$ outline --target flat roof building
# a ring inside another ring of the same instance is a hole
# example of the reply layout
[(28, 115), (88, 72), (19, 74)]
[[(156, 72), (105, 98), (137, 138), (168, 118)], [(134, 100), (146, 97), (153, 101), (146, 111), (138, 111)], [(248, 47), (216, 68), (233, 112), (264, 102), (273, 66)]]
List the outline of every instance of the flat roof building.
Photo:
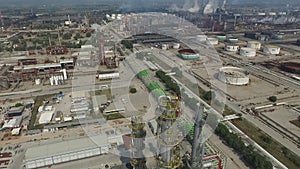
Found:
[(104, 134), (99, 134), (101, 135), (94, 136), (78, 139), (63, 141), (55, 143), (37, 146), (32, 147), (27, 149), (24, 160), (26, 168), (30, 169), (35, 168), (46, 166), (50, 166), (52, 165), (79, 159), (86, 158), (99, 155), (108, 153), (111, 146), (108, 141), (108, 137)]

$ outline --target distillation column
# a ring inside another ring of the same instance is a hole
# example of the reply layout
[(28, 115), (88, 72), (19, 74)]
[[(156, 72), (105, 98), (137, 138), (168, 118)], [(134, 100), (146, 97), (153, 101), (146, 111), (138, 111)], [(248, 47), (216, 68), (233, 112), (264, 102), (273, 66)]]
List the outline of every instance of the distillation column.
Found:
[(176, 169), (180, 167), (181, 163), (180, 148), (179, 146), (181, 133), (178, 129), (176, 124), (175, 123), (177, 119), (180, 115), (180, 110), (179, 101), (178, 97), (174, 97), (162, 96), (158, 98), (159, 104), (157, 111), (158, 119), (157, 118), (158, 128), (157, 132), (158, 136), (158, 167), (161, 169)]
[(204, 106), (205, 105), (201, 104), (200, 103), (199, 110), (196, 114), (195, 118), (194, 135), (192, 148), (191, 165), (191, 169), (202, 169), (203, 167), (203, 162), (202, 164), (204, 153), (204, 144), (202, 136), (202, 129), (205, 123), (204, 114), (204, 110), (203, 112)]
[(143, 123), (142, 118), (141, 116), (133, 116), (131, 120), (131, 126), (130, 126), (132, 130), (131, 137), (132, 135), (132, 140), (131, 144), (132, 144), (131, 158), (131, 162), (130, 162), (133, 168), (134, 169), (146, 169), (146, 159), (144, 156), (143, 151), (145, 147), (144, 142), (146, 134), (146, 132), (144, 129), (145, 123)]

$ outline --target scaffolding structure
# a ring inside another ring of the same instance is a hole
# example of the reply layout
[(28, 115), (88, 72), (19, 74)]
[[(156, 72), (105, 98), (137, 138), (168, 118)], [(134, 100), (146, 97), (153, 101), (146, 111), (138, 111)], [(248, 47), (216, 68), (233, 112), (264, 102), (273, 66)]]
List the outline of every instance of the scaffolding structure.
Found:
[(179, 131), (177, 125), (175, 124), (176, 120), (180, 117), (180, 104), (179, 99), (178, 97), (160, 96), (158, 100), (159, 101), (158, 112), (157, 110), (158, 116), (157, 122), (158, 124), (158, 132), (157, 130), (158, 138), (158, 167), (162, 169), (178, 169), (181, 165), (181, 160), (179, 143), (181, 142), (180, 136), (182, 135), (181, 131)]
[(131, 160), (130, 162), (133, 169), (146, 169), (146, 159), (144, 156), (143, 151), (145, 147), (144, 143), (146, 134), (146, 131), (144, 130), (145, 124), (142, 120), (142, 117), (140, 116), (133, 116), (131, 119), (131, 123), (130, 128), (132, 129), (131, 136), (132, 139), (131, 144), (132, 151), (131, 152)]

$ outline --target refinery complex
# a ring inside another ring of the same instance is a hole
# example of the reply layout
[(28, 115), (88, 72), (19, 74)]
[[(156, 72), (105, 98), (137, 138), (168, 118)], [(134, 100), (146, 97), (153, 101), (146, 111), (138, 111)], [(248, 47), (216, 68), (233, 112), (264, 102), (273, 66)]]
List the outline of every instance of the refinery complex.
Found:
[(20, 2), (18, 10), (11, 2), (4, 2), (0, 7), (1, 30), (0, 36), (0, 168), (17, 169), (47, 169), (201, 169), (300, 169), (300, 32), (300, 14), (299, 1), (290, 1), (283, 7), (282, 1), (248, 2), (241, 0), (168, 0), (161, 2), (157, 0), (145, 1), (130, 0), (126, 3), (120, 0), (79, 2), (66, 0), (41, 3), (30, 0), (27, 5)]

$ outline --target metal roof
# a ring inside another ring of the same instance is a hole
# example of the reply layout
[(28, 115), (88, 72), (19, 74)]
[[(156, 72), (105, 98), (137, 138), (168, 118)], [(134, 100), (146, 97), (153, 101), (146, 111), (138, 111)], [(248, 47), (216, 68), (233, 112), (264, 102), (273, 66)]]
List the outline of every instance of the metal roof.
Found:
[(94, 147), (98, 147), (106, 145), (109, 145), (107, 137), (105, 134), (100, 134), (100, 135), (88, 137), (77, 139), (64, 141), (60, 141), (60, 142), (43, 145), (35, 146), (27, 149), (26, 153), (25, 154), (25, 160), (31, 160), (46, 157), (62, 154), (66, 154), (71, 152), (83, 150)]

